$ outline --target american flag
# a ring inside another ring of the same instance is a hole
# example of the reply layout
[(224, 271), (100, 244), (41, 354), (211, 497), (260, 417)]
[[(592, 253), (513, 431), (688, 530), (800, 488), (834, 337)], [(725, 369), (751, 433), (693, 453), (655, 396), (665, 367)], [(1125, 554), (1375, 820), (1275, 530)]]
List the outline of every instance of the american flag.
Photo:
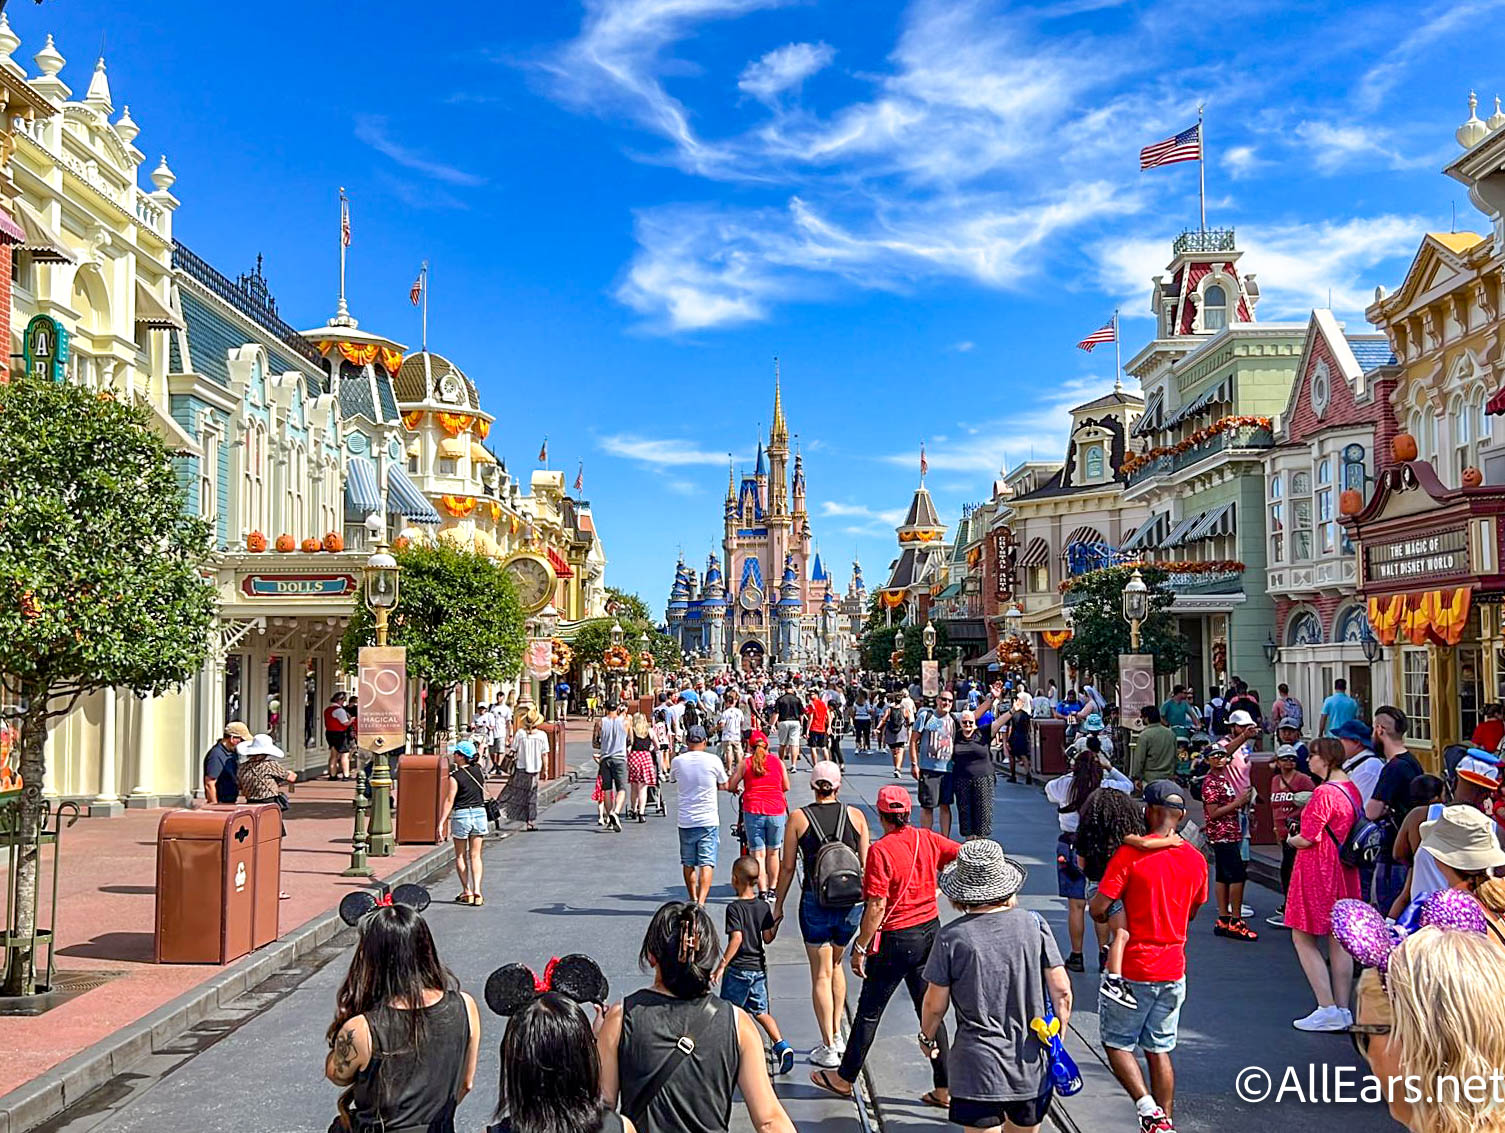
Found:
[(922, 442), (920, 457), (920, 468), (922, 480), (928, 473), (928, 462), (926, 456), (925, 447)]
[(420, 303), (425, 287), (426, 267), (420, 271), (410, 289), (409, 297), (412, 304), (416, 306)]
[(342, 246), (351, 246), (351, 227), (349, 209), (349, 203), (342, 188), (340, 197), (341, 209), (340, 217), (341, 229), (341, 238)]
[(1174, 163), (1202, 160), (1202, 153), (1201, 122), (1168, 139), (1144, 147), (1140, 154), (1140, 170), (1144, 170)]
[(547, 436), (545, 436), (540, 449), (538, 459), (540, 463), (546, 464), (548, 459)]
[(1092, 352), (1097, 345), (1117, 341), (1116, 316), (1097, 330), (1085, 337), (1076, 344), (1078, 348), (1086, 352)]
[(577, 494), (583, 491), (583, 462), (581, 462), (578, 470), (573, 489)]

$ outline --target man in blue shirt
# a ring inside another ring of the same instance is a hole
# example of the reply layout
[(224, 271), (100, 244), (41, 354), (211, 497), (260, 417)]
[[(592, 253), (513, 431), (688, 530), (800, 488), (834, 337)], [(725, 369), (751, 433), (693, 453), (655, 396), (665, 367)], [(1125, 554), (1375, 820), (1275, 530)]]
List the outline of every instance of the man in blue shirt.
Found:
[(237, 750), (242, 741), (249, 741), (252, 737), (248, 725), (239, 721), (232, 721), (225, 726), (221, 740), (212, 747), (204, 758), (204, 789), (206, 805), (236, 803), (238, 795), (238, 761)]
[(1334, 736), (1343, 725), (1358, 718), (1359, 714), (1359, 703), (1347, 693), (1346, 680), (1340, 678), (1334, 681), (1334, 691), (1322, 704), (1318, 732), (1324, 736)]

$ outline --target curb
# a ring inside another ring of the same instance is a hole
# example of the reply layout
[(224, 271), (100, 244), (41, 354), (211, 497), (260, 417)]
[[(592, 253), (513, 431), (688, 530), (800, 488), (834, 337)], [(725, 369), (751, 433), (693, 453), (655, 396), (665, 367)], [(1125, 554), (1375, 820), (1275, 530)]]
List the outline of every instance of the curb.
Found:
[[(24, 1133), (60, 1114), (143, 1059), (165, 1048), (189, 1029), (304, 956), (321, 947), (346, 927), (335, 908), (228, 966), (222, 972), (80, 1052), (68, 1058), (0, 1098), (0, 1133)], [(380, 880), (392, 886), (439, 876), (452, 866), (453, 854), (450, 846), (442, 845)], [(539, 807), (552, 805), (574, 788), (583, 775), (581, 766), (539, 787)], [(501, 840), (493, 834), (487, 842)]]

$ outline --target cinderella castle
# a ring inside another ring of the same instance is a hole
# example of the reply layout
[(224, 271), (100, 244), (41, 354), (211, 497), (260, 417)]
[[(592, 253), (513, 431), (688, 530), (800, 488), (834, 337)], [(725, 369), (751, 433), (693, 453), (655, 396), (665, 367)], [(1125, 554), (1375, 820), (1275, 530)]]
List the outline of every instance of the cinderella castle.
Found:
[(845, 598), (839, 595), (818, 551), (813, 553), (802, 457), (797, 450), (790, 466), (789, 431), (783, 410), (780, 385), (776, 375), (772, 424), (766, 448), (759, 442), (754, 470), (739, 481), (730, 467), (724, 509), (724, 536), (720, 555), (709, 554), (703, 575), (679, 560), (666, 611), (668, 632), (689, 656), (702, 658), (709, 667), (749, 671), (764, 668), (783, 670), (855, 664), (856, 636), (866, 612), (867, 597), (859, 563), (855, 563)]

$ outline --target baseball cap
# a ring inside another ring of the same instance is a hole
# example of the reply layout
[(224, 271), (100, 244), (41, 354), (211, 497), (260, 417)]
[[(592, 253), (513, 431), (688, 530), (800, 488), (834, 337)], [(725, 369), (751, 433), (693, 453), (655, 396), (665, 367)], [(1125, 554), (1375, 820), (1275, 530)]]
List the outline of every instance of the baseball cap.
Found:
[(708, 738), (706, 730), (702, 725), (697, 724), (689, 727), (686, 732), (686, 743), (706, 743)]
[(1300, 721), (1294, 717), (1287, 716), (1281, 719), (1278, 723), (1277, 728), (1280, 729), (1289, 728), (1295, 730), (1299, 733), (1302, 725)]
[(1371, 727), (1356, 720), (1349, 720), (1332, 730), (1332, 735), (1336, 738), (1362, 744), (1367, 747), (1373, 747), (1373, 736)]
[(1299, 756), (1295, 746), (1290, 744), (1281, 744), (1276, 748), (1275, 755), (1276, 760), (1286, 759), (1297, 760)]
[(812, 787), (819, 785), (825, 785), (831, 787), (839, 787), (842, 780), (841, 769), (834, 761), (823, 760), (816, 763), (811, 771), (810, 780)]
[(768, 745), (768, 736), (761, 730), (757, 729), (753, 729), (749, 734), (747, 743), (750, 748), (759, 744)]
[(223, 730), (223, 735), (227, 737), (234, 737), (242, 741), (250, 741), (253, 735), (245, 723), (238, 721), (233, 721), (226, 724)]
[(470, 761), (475, 761), (477, 752), (475, 745), (469, 741), (462, 741), (454, 745), (451, 753), (462, 756)]
[(910, 794), (906, 788), (897, 784), (889, 784), (880, 788), (876, 801), (876, 809), (879, 813), (898, 814), (911, 812), (912, 804)]
[(1186, 793), (1179, 783), (1172, 780), (1162, 779), (1151, 782), (1145, 786), (1143, 795), (1146, 806), (1156, 806), (1183, 811), (1187, 810)]
[(1255, 720), (1248, 711), (1240, 709), (1241, 710), (1234, 710), (1229, 716), (1228, 720), (1229, 724), (1236, 726), (1249, 726), (1255, 724)]

